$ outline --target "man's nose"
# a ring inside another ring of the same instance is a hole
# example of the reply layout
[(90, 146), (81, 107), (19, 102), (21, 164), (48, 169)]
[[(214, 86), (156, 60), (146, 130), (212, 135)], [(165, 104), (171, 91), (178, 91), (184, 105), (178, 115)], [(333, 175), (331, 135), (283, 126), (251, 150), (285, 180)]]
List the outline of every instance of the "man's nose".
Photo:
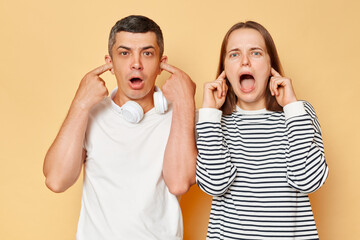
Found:
[(137, 70), (142, 70), (143, 68), (140, 56), (134, 56), (133, 59), (131, 66), (132, 69)]

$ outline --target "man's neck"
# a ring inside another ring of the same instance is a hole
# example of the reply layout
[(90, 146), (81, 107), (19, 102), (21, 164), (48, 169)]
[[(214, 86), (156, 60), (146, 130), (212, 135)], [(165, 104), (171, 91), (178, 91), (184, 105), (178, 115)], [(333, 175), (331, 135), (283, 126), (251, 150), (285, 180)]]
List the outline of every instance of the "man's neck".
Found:
[(142, 108), (144, 112), (145, 113), (154, 108), (153, 93), (151, 94), (149, 94), (145, 97), (141, 99), (129, 99), (128, 97), (121, 95), (117, 92), (113, 99), (114, 103), (121, 107), (124, 104), (128, 101), (134, 101), (138, 103)]

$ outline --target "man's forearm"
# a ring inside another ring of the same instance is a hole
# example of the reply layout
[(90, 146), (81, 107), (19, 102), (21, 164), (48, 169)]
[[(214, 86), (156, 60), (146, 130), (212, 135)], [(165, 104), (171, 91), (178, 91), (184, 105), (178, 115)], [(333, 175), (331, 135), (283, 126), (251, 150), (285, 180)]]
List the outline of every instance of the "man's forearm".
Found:
[(183, 103), (173, 105), (173, 112), (171, 130), (165, 152), (163, 168), (163, 173), (164, 179), (171, 193), (175, 195), (181, 195), (187, 192), (191, 185), (195, 183), (196, 160), (197, 152), (195, 138), (195, 105), (193, 99), (187, 104)]
[(53, 192), (62, 192), (75, 183), (81, 171), (83, 162), (86, 155), (85, 150), (83, 150), (83, 145), (88, 119), (88, 111), (85, 110), (80, 106), (73, 102), (73, 103), (63, 124), (61, 127), (59, 132), (53, 143), (47, 153), (44, 162), (43, 171), (46, 178), (46, 184)]
[(85, 75), (81, 81), (69, 110), (68, 114), (58, 134), (48, 152), (44, 161), (43, 171), (46, 178), (46, 184), (53, 192), (63, 192), (72, 185), (73, 185), (79, 176), (86, 156), (86, 152), (83, 148), (83, 144), (88, 121), (89, 113), (93, 106), (94, 106), (101, 101), (109, 94), (105, 84), (104, 80), (100, 78), (100, 75), (112, 68), (112, 64), (108, 63), (96, 68)]

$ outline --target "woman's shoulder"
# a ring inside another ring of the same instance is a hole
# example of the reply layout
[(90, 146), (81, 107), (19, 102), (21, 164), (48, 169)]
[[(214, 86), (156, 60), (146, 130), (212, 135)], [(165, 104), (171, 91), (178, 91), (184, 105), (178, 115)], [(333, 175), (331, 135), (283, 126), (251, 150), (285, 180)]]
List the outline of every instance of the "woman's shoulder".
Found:
[(298, 100), (303, 103), (305, 111), (313, 118), (316, 118), (316, 114), (315, 109), (311, 103), (305, 100)]

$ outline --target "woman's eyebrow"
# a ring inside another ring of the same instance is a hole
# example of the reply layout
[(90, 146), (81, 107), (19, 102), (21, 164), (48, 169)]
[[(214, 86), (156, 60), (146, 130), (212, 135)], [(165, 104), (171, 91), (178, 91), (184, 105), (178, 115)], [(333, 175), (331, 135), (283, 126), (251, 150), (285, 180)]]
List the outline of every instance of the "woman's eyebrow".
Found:
[(239, 48), (236, 48), (229, 50), (228, 53), (231, 52), (236, 51), (240, 51), (240, 49)]
[(264, 51), (263, 48), (259, 47), (253, 47), (249, 49), (252, 50), (259, 50)]

